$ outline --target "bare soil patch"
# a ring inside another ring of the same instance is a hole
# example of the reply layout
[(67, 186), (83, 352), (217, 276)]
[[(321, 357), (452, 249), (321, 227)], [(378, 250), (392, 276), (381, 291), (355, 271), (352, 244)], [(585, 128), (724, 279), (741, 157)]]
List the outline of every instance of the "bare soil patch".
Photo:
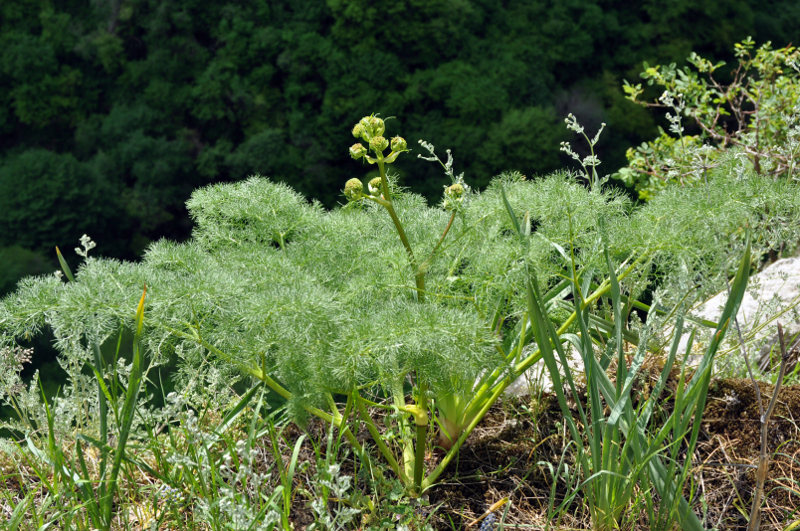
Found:
[[(453, 521), (463, 527), (480, 516), (494, 503), (507, 496), (512, 501), (504, 523), (529, 528), (546, 522), (553, 479), (548, 462), (555, 468), (562, 459), (571, 466), (570, 452), (563, 450), (570, 436), (563, 429), (561, 413), (553, 396), (544, 395), (538, 399), (519, 399), (494, 408), (462, 449), (457, 463), (430, 493), (430, 504), (439, 506), (437, 513), (439, 529), (451, 529)], [(704, 516), (707, 528), (728, 529), (745, 529), (755, 482), (755, 469), (760, 447), (760, 429), (759, 410), (752, 381), (740, 379), (719, 379), (711, 384), (693, 467), (694, 509), (698, 515)], [(783, 529), (800, 515), (800, 398), (800, 386), (782, 388), (769, 428), (769, 445), (770, 463), (765, 490), (761, 529)], [(579, 529), (591, 527), (589, 517), (576, 500), (564, 514), (560, 523), (564, 528)], [(554, 499), (558, 505), (567, 493), (566, 484), (560, 480), (556, 483)], [(760, 383), (764, 408), (773, 391), (772, 385)], [(635, 529), (648, 529), (644, 515)], [(664, 406), (670, 407), (669, 396), (664, 396)]]

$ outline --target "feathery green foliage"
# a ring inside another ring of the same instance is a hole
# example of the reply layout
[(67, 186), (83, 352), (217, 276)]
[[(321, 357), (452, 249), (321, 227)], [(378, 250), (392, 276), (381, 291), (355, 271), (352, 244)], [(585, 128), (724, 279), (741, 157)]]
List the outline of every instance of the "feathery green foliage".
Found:
[[(221, 404), (235, 398), (234, 416), (240, 414), (261, 383), (285, 400), (290, 417), (302, 425), (309, 415), (319, 417), (337, 430), (370, 475), (379, 481), (383, 474), (370, 451), (380, 454), (408, 493), (419, 494), (435, 483), (471, 432), (504, 390), (546, 352), (533, 347), (534, 328), (589, 340), (589, 336), (639, 342), (639, 336), (622, 325), (645, 287), (656, 291), (661, 304), (675, 303), (697, 279), (726, 280), (731, 257), (744, 252), (746, 227), (753, 233), (753, 256), (762, 256), (778, 238), (798, 233), (797, 192), (792, 182), (768, 180), (738, 166), (735, 159), (709, 172), (708, 181), (691, 190), (676, 188), (638, 208), (619, 193), (603, 189), (592, 158), (583, 175), (558, 173), (532, 181), (515, 172), (499, 175), (483, 193), (474, 192), (454, 169), (450, 152), (444, 162), (424, 143), (422, 157), (441, 164), (448, 179), (440, 205), (429, 206), (422, 197), (399, 188), (386, 167), (408, 149), (403, 138), (383, 138), (385, 123), (374, 115), (364, 118), (371, 131), (353, 131), (371, 146), (349, 150), (379, 167), (379, 178), (367, 184), (351, 179), (344, 188), (349, 205), (327, 211), (284, 185), (260, 177), (197, 190), (187, 205), (197, 224), (192, 241), (179, 243), (162, 240), (150, 246), (140, 264), (87, 257), (89, 239), (83, 240), (85, 260), (66, 283), (52, 275), (23, 280), (17, 291), (0, 301), (0, 340), (7, 349), (47, 328), (51, 330), (69, 381), (47, 415), (36, 409), (37, 394), (13, 386), (20, 419), (7, 423), (14, 430), (55, 441), (72, 436), (76, 424), (89, 440), (103, 441), (111, 429), (126, 428), (132, 442), (145, 437), (158, 413), (148, 407), (146, 395), (125, 401), (123, 424), (103, 414), (104, 382), (137, 382), (140, 369), (121, 358), (92, 377), (84, 369), (103, 366), (102, 351), (130, 321), (132, 295), (142, 284), (148, 285), (148, 320), (136, 336), (152, 367), (175, 364), (173, 378), (187, 404), (205, 404), (211, 395)], [(431, 471), (425, 468), (425, 452), (435, 434), (447, 452)], [(363, 444), (350, 429), (353, 416), (373, 437), (374, 448)], [(538, 280), (535, 318), (528, 288), (533, 270)], [(3, 378), (18, 383), (19, 371), (11, 367)], [(241, 399), (230, 390), (238, 383), (249, 391)], [(610, 438), (621, 442), (627, 430), (622, 424)], [(277, 498), (255, 509), (271, 511)], [(704, 273), (708, 267), (720, 268), (713, 277)], [(602, 298), (615, 314), (603, 313)], [(220, 485), (220, 477), (213, 474), (206, 479)], [(113, 461), (111, 472), (127, 465)], [(223, 517), (210, 508), (209, 518)], [(388, 429), (377, 428), (381, 416)]]

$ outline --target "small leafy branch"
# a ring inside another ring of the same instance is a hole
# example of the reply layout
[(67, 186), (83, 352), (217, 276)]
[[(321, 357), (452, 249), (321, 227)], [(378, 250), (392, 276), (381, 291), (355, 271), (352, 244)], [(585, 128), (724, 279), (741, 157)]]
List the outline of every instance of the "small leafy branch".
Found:
[[(727, 84), (719, 80), (718, 75), (725, 65), (724, 61), (715, 63), (692, 52), (688, 59), (689, 67), (677, 68), (675, 64), (650, 66), (646, 65), (641, 75), (649, 85), (660, 87), (663, 93), (654, 101), (642, 101), (643, 88), (641, 84), (624, 83), (623, 89), (631, 101), (648, 107), (668, 110), (669, 133), (662, 131), (659, 138), (627, 151), (629, 166), (620, 170), (616, 177), (640, 191), (641, 198), (649, 199), (668, 182), (691, 183), (706, 177), (709, 169), (715, 166), (724, 150), (734, 149), (750, 162), (756, 173), (793, 178), (797, 172), (797, 157), (800, 151), (800, 52), (793, 45), (774, 50), (769, 42), (756, 49), (754, 41), (749, 38), (734, 46), (734, 53), (737, 59)], [(684, 118), (700, 132), (696, 135), (685, 135)]]
[(600, 178), (597, 172), (597, 167), (601, 162), (595, 152), (595, 147), (606, 125), (603, 122), (595, 135), (590, 139), (586, 133), (584, 127), (579, 123), (574, 115), (571, 113), (565, 118), (565, 122), (568, 129), (582, 136), (588, 145), (590, 150), (590, 154), (582, 159), (572, 148), (568, 142), (562, 142), (560, 146), (560, 150), (579, 163), (583, 171), (584, 175), (592, 189), (599, 190), (605, 180)]

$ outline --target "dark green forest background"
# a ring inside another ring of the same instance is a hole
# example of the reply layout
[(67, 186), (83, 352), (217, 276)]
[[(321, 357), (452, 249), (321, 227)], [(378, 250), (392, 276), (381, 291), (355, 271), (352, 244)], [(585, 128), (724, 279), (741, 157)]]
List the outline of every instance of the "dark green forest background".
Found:
[[(363, 176), (368, 169), (348, 157), (351, 125), (371, 111), (398, 118), (388, 123), (388, 134), (403, 134), (413, 149), (420, 137), (454, 153), (457, 171), (465, 171), (468, 183), (480, 187), (502, 170), (517, 169), (532, 177), (566, 165), (557, 148), (568, 137), (562, 118), (572, 111), (591, 133), (603, 120), (609, 126), (598, 148), (607, 174), (625, 164), (624, 149), (657, 135), (656, 116), (622, 98), (621, 80), (637, 81), (643, 63), (682, 63), (691, 50), (716, 59), (729, 59), (733, 43), (751, 35), (758, 43), (797, 44), (800, 3), (795, 0), (690, 0), (626, 2), (578, 0), (396, 0), (392, 2), (316, 0), (225, 2), (155, 0), (1, 1), (0, 6), (0, 293), (10, 290), (21, 275), (57, 270), (54, 245), (70, 251), (84, 232), (99, 242), (95, 253), (133, 260), (156, 237), (187, 238), (192, 228), (183, 205), (193, 188), (214, 182), (238, 180), (256, 172), (285, 182), (330, 207), (340, 201), (344, 180)], [(404, 184), (437, 201), (444, 183), (439, 168), (411, 157), (397, 163)]]

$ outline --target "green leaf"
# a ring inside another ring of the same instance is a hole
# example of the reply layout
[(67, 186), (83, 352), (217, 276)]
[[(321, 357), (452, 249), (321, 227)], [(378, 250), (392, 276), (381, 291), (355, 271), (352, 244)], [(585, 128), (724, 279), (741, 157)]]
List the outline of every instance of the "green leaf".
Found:
[(56, 250), (57, 257), (63, 272), (69, 281), (72, 282), (75, 280), (71, 270), (69, 266), (61, 253), (57, 245)]

